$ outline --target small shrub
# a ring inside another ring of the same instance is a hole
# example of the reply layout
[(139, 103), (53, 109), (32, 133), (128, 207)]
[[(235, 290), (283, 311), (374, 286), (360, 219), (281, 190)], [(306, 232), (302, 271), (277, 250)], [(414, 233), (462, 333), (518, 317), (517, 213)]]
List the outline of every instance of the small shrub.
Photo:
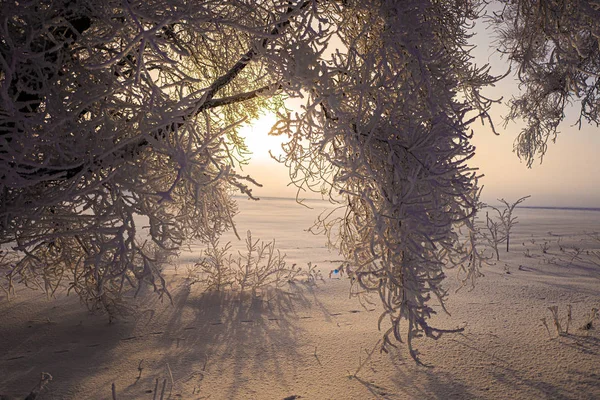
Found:
[[(498, 199), (504, 206), (503, 210), (489, 205), (485, 205), (494, 210), (497, 214), (496, 218), (491, 218), (487, 212), (486, 215), (486, 223), (487, 231), (482, 233), (483, 237), (487, 240), (488, 244), (492, 247), (496, 255), (496, 259), (500, 261), (499, 248), (500, 243), (506, 243), (506, 251), (509, 252), (510, 238), (511, 229), (517, 224), (517, 217), (513, 215), (514, 209), (521, 203), (532, 196), (525, 196), (512, 203), (507, 202), (505, 199)], [(535, 242), (532, 238), (533, 245)]]
[(317, 265), (309, 262), (306, 269), (293, 264), (288, 268), (285, 259), (286, 255), (275, 248), (275, 241), (267, 242), (252, 238), (252, 232), (248, 230), (245, 242), (246, 246), (245, 252), (238, 252), (237, 256), (231, 253), (231, 242), (221, 247), (217, 239), (211, 240), (204, 251), (202, 257), (188, 272), (192, 284), (201, 283), (207, 291), (233, 290), (250, 291), (255, 295), (267, 288), (278, 288), (285, 284), (299, 281), (309, 284), (314, 284), (318, 280), (323, 280), (321, 273)]
[(188, 276), (195, 281), (202, 281), (206, 286), (206, 290), (214, 290), (218, 291), (232, 285), (234, 281), (234, 273), (226, 266), (231, 264), (231, 255), (228, 253), (231, 247), (231, 243), (227, 243), (224, 247), (220, 247), (218, 239), (213, 238), (207, 247), (203, 252), (203, 258), (190, 269), (188, 269)]

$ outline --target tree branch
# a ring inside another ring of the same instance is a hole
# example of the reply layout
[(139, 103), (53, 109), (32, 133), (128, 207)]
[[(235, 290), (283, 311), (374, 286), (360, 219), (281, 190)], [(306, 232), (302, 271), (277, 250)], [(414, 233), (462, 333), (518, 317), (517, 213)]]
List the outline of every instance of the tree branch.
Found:
[[(217, 78), (208, 89), (195, 107), (190, 107), (187, 111), (187, 115), (182, 116), (179, 121), (173, 121), (162, 127), (157, 128), (151, 135), (158, 138), (164, 135), (166, 127), (173, 128), (181, 127), (187, 119), (192, 118), (206, 110), (249, 100), (255, 98), (260, 94), (269, 90), (270, 86), (265, 86), (246, 93), (242, 93), (217, 99), (212, 99), (216, 93), (236, 78), (239, 74), (258, 54), (256, 48), (251, 48), (223, 75)], [(60, 179), (72, 179), (85, 170), (85, 164), (66, 169), (48, 168), (36, 169), (30, 173), (19, 174), (26, 179), (32, 177), (37, 180), (56, 181)], [(270, 37), (264, 38), (260, 44), (263, 48), (268, 44), (272, 37), (281, 33), (290, 23), (291, 18), (298, 12), (308, 6), (311, 1), (304, 1), (296, 7), (288, 7), (283, 17), (270, 32)], [(139, 142), (131, 144), (122, 149), (117, 150), (122, 154), (133, 153), (138, 148), (143, 148), (149, 144), (148, 139), (141, 137)], [(101, 159), (94, 159), (89, 165), (88, 171), (94, 171), (93, 165), (100, 167), (103, 163)], [(109, 156), (119, 155), (114, 152)]]

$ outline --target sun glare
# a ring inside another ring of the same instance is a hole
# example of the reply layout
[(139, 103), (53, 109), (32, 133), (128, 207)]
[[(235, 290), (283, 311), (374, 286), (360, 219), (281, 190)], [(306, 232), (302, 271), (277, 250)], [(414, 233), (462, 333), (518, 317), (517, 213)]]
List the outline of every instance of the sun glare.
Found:
[(249, 151), (252, 152), (251, 159), (257, 161), (270, 159), (269, 149), (274, 156), (282, 154), (281, 144), (285, 141), (286, 138), (278, 136), (269, 136), (268, 133), (277, 120), (275, 114), (267, 113), (240, 130), (240, 134), (244, 139)]

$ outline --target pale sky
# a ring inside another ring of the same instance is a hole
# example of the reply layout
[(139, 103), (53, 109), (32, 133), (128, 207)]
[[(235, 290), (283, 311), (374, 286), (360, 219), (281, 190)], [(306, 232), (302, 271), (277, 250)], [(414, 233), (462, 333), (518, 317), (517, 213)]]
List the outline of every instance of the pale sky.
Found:
[[(472, 160), (472, 166), (478, 166), (485, 175), (481, 183), (485, 185), (482, 201), (493, 202), (496, 198), (503, 197), (510, 201), (526, 195), (533, 195), (523, 205), (544, 206), (600, 207), (600, 163), (598, 159), (600, 146), (600, 128), (590, 125), (583, 125), (580, 131), (576, 125), (579, 114), (578, 109), (573, 108), (567, 111), (567, 116), (559, 128), (560, 133), (555, 143), (550, 143), (541, 165), (537, 160), (531, 168), (527, 168), (526, 162), (521, 162), (513, 151), (513, 142), (524, 124), (511, 122), (505, 129), (501, 116), (508, 115), (508, 108), (503, 104), (497, 104), (492, 109), (492, 117), (500, 136), (495, 136), (488, 127), (477, 123), (472, 126), (474, 133), (473, 143), (477, 146), (476, 155)], [(493, 74), (501, 74), (506, 72), (508, 65), (505, 60), (500, 58), (496, 50), (490, 47), (489, 35), (480, 22), (474, 42), (479, 45), (473, 54), (478, 64), (490, 63)], [(502, 96), (504, 103), (518, 92), (518, 85), (515, 77), (511, 76), (498, 83), (496, 87), (488, 89), (485, 93), (495, 98)]]
[[(560, 133), (555, 144), (551, 143), (541, 165), (538, 160), (530, 170), (524, 162), (520, 161), (513, 151), (513, 143), (522, 126), (513, 122), (504, 129), (501, 117), (509, 112), (505, 104), (496, 104), (492, 110), (492, 116), (500, 136), (494, 135), (489, 128), (477, 122), (472, 125), (474, 132), (473, 144), (477, 147), (476, 154), (469, 165), (478, 167), (485, 176), (480, 183), (485, 185), (482, 198), (485, 202), (496, 203), (495, 199), (504, 197), (508, 202), (527, 195), (533, 196), (522, 205), (538, 206), (600, 207), (600, 163), (598, 151), (600, 147), (600, 128), (585, 124), (580, 131), (575, 125), (578, 117), (578, 110), (569, 110), (565, 120), (559, 129)], [(265, 186), (254, 190), (255, 195), (266, 197), (295, 197), (296, 189), (287, 185), (289, 181), (287, 168), (268, 157), (268, 148), (280, 152), (280, 138), (266, 136), (274, 120), (273, 116), (265, 116), (254, 123), (253, 127), (245, 130), (251, 150), (255, 153), (250, 165), (244, 168), (243, 173), (251, 175)], [(474, 53), (478, 64), (490, 63), (493, 74), (503, 74), (507, 68), (506, 62), (499, 58), (489, 46), (489, 39), (480, 22), (476, 39), (478, 46)], [(504, 103), (518, 88), (515, 79), (510, 76), (494, 87), (484, 93), (493, 97), (504, 97)], [(308, 193), (300, 197), (319, 198), (318, 194)]]

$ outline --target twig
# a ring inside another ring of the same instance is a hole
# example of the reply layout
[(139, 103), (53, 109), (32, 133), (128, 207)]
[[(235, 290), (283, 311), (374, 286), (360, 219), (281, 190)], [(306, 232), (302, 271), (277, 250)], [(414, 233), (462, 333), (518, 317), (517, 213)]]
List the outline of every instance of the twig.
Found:
[(116, 389), (114, 381), (112, 384), (112, 398), (113, 400), (117, 400)]
[(40, 381), (37, 385), (29, 394), (25, 399), (26, 400), (35, 400), (39, 394), (45, 387), (53, 378), (49, 373), (43, 372), (42, 371)]
[(164, 399), (164, 395), (167, 381), (166, 377), (163, 382), (161, 393), (160, 400), (163, 400)]
[(166, 363), (166, 365), (168, 372), (171, 384), (169, 395), (169, 397), (171, 397), (174, 385), (174, 381), (172, 373), (170, 367), (168, 363)]
[(541, 318), (541, 320), (544, 326), (545, 326), (550, 337), (551, 339), (552, 337), (552, 335), (549, 329), (549, 327), (546, 321), (546, 318)]
[(556, 328), (559, 336), (562, 334), (562, 327), (561, 327), (558, 315), (558, 306), (552, 306), (547, 308), (551, 311), (553, 317), (553, 321)]
[[(375, 350), (379, 345), (382, 339), (379, 339), (371, 351), (372, 352), (367, 352), (367, 356), (364, 361), (361, 362), (359, 357), (359, 365), (357, 369), (353, 375), (350, 377), (354, 377), (356, 378), (358, 374), (364, 365), (369, 361)], [(366, 353), (366, 348), (365, 351)]]
[(136, 379), (136, 383), (140, 378), (141, 380), (142, 370), (143, 372), (142, 364), (144, 360), (143, 358), (142, 360), (140, 360), (139, 364), (137, 369), (138, 369), (139, 374), (137, 378)]
[(322, 364), (317, 354), (317, 346), (315, 346), (314, 352), (314, 356), (319, 364), (319, 365), (323, 365)]
[(159, 381), (157, 377), (156, 380), (154, 391), (153, 400), (156, 400), (156, 398), (158, 390), (158, 387)]

